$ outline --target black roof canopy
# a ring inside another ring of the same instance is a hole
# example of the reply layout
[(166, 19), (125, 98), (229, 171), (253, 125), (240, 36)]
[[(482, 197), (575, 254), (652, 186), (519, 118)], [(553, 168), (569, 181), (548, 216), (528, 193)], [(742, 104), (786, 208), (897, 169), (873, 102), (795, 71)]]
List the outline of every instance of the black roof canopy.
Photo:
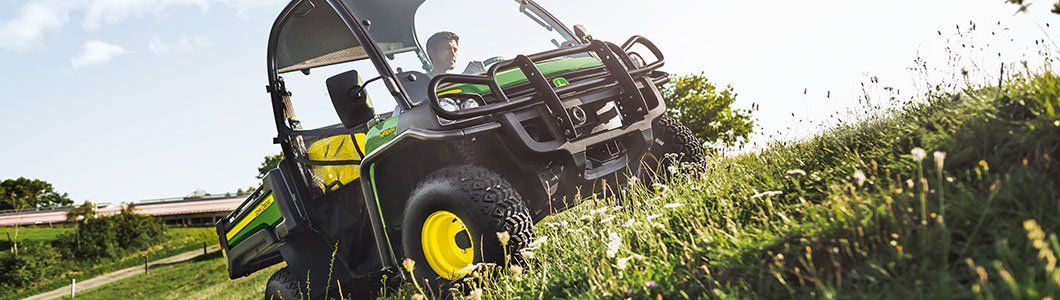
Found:
[[(290, 15), (280, 27), (276, 47), (276, 65), (279, 74), (294, 71), (358, 60), (368, 58), (367, 53), (335, 10), (324, 0), (294, 0), (298, 2), (293, 6)], [(343, 0), (342, 3), (347, 6), (358, 19), (365, 21), (358, 25), (363, 27), (384, 54), (390, 54), (414, 50), (418, 47), (414, 26), (415, 13), (424, 0)]]

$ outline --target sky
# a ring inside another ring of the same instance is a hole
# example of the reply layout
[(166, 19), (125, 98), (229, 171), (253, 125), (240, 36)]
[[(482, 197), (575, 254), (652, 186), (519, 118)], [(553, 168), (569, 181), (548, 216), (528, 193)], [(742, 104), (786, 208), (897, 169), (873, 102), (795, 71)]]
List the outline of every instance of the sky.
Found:
[[(269, 28), (285, 0), (0, 0), (0, 128), (7, 129), (0, 145), (0, 178), (29, 177), (47, 180), (77, 201), (120, 202), (186, 195), (198, 189), (220, 194), (257, 184), (256, 169), (264, 156), (280, 152), (270, 141), (276, 134), (266, 93), (265, 46)], [(886, 106), (891, 95), (900, 100), (914, 98), (930, 84), (965, 80), (953, 76), (962, 68), (970, 71), (970, 82), (995, 82), (1000, 63), (1026, 60), (1033, 69), (1056, 54), (1060, 36), (1060, 15), (1049, 14), (1049, 1), (1032, 1), (1028, 13), (1016, 14), (1016, 8), (999, 0), (788, 1), (684, 0), (538, 0), (568, 25), (584, 24), (597, 39), (620, 42), (637, 33), (651, 39), (667, 54), (666, 71), (677, 74), (702, 73), (721, 86), (731, 86), (738, 92), (737, 108), (752, 109), (758, 128), (751, 140), (754, 145), (809, 136), (863, 111), (867, 103)], [(329, 109), (322, 81), (304, 83), (307, 91), (295, 96), (318, 101), (326, 106), (308, 110), (309, 115)], [(482, 32), (461, 32), (469, 36), (489, 34), (497, 26), (481, 26)], [(915, 68), (917, 59), (928, 62), (927, 73)], [(475, 14), (464, 10), (453, 10), (452, 15)]]

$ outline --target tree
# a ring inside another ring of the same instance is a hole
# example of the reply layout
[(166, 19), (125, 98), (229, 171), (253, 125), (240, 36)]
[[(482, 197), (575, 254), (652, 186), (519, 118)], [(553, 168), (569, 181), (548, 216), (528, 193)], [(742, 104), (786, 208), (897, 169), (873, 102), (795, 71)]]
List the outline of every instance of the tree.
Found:
[(258, 179), (262, 179), (272, 170), (276, 168), (280, 162), (284, 158), (282, 154), (276, 154), (278, 155), (266, 156), (261, 164), (258, 169), (259, 173), (257, 177)]
[(0, 182), (0, 210), (9, 209), (33, 209), (59, 207), (70, 205), (74, 202), (69, 197), (67, 193), (58, 193), (51, 184), (42, 180), (20, 177), (16, 179), (7, 179)]
[(750, 111), (730, 108), (738, 96), (731, 86), (720, 90), (702, 74), (689, 75), (673, 77), (672, 82), (664, 87), (662, 93), (667, 102), (668, 108), (667, 113), (678, 120), (692, 131), (695, 136), (702, 142), (722, 146), (736, 146), (746, 142), (748, 136), (752, 131), (754, 126)]
[[(20, 177), (16, 179), (7, 179), (0, 182), (0, 210), (9, 209), (22, 210), (40, 208), (58, 207), (73, 204), (67, 193), (58, 193), (51, 184), (45, 181)], [(18, 241), (19, 227), (17, 224), (15, 227), (11, 250), (14, 256), (18, 256)]]

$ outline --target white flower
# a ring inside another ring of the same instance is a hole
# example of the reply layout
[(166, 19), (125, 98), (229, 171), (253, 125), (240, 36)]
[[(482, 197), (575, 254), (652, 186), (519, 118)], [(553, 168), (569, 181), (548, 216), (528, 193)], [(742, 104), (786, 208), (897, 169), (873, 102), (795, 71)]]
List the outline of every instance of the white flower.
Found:
[(540, 237), (536, 237), (530, 244), (529, 247), (534, 249), (538, 248), (546, 243), (548, 237), (544, 236), (538, 236)]
[(502, 246), (506, 246), (508, 243), (510, 239), (510, 234), (506, 231), (502, 231), (504, 232), (497, 232), (496, 235)]
[(532, 249), (522, 249), (524, 250), (520, 250), (520, 256), (524, 258), (524, 259), (528, 259), (530, 260), (535, 259), (535, 254)]
[(683, 204), (681, 203), (668, 203), (663, 205), (663, 207), (667, 209), (672, 209), (677, 208), (683, 206)]
[(669, 165), (671, 166), (667, 166), (667, 168), (668, 172), (672, 174), (676, 174), (678, 170), (678, 168), (673, 165)]
[(858, 185), (861, 186), (863, 185), (866, 180), (866, 176), (863, 171), (857, 170), (854, 174), (853, 176), (856, 180)]
[(616, 218), (616, 216), (609, 216), (599, 221), (602, 223), (608, 223)]
[(423, 294), (417, 293), (413, 295), (411, 299), (416, 300), (425, 300), (426, 298)]
[(650, 221), (658, 218), (663, 216), (660, 214), (652, 214), (647, 217), (647, 220)]
[(925, 150), (921, 148), (917, 147), (912, 149), (910, 153), (915, 161), (920, 162), (925, 158), (927, 154)]
[(635, 224), (635, 220), (633, 218), (629, 218), (622, 226), (625, 227), (630, 227), (634, 225)]
[(767, 192), (762, 192), (751, 196), (751, 199), (761, 198), (762, 197), (779, 195), (784, 194), (780, 191), (765, 191)]
[(914, 186), (914, 181), (911, 179), (907, 179), (906, 182), (907, 187), (909, 188), (913, 188)]
[(483, 295), (483, 291), (481, 288), (477, 288), (473, 290), (472, 290), (469, 295), (469, 298), (473, 300), (481, 300)]
[(944, 165), (944, 161), (946, 157), (946, 153), (945, 152), (935, 151), (933, 154), (934, 162), (935, 160), (936, 169), (941, 171), (942, 170)]
[(517, 264), (515, 264), (510, 266), (510, 270), (511, 270), (513, 274), (517, 275), (517, 276), (522, 274), (524, 270), (525, 269), (521, 266)]
[(618, 251), (621, 246), (621, 237), (617, 233), (611, 232), (609, 234), (609, 240), (607, 244), (607, 249), (606, 253), (609, 258), (614, 258)]
[(804, 170), (798, 169), (794, 169), (792, 170), (788, 170), (786, 173), (789, 175), (800, 175), (804, 176), (807, 174)]
[(624, 257), (626, 258), (621, 258), (616, 261), (616, 267), (621, 270), (625, 270), (627, 268), (628, 262), (632, 257)]

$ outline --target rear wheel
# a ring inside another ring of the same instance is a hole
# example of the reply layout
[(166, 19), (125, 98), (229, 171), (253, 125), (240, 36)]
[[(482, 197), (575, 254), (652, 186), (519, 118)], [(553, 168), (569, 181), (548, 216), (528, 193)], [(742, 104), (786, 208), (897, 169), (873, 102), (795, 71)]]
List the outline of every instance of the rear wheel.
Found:
[(302, 294), (298, 282), (287, 268), (282, 268), (272, 275), (267, 282), (265, 290), (265, 300), (287, 300), (302, 299)]
[(701, 143), (688, 128), (683, 125), (677, 120), (664, 114), (653, 122), (653, 132), (654, 140), (650, 151), (643, 160), (644, 166), (648, 168), (644, 173), (649, 182), (661, 172), (669, 172), (668, 168), (679, 163), (693, 164), (701, 167), (705, 166), (705, 152)]
[[(501, 265), (515, 257), (517, 251), (529, 245), (532, 238), (532, 221), (522, 199), (513, 187), (498, 175), (483, 168), (472, 166), (457, 166), (443, 169), (435, 172), (422, 181), (412, 194), (403, 222), (403, 248), (406, 256), (415, 262), (414, 278), (421, 284), (437, 288), (466, 276), (462, 271), (470, 265), (477, 263), (494, 263)], [(498, 232), (507, 232), (510, 237), (505, 247), (498, 237)]]

